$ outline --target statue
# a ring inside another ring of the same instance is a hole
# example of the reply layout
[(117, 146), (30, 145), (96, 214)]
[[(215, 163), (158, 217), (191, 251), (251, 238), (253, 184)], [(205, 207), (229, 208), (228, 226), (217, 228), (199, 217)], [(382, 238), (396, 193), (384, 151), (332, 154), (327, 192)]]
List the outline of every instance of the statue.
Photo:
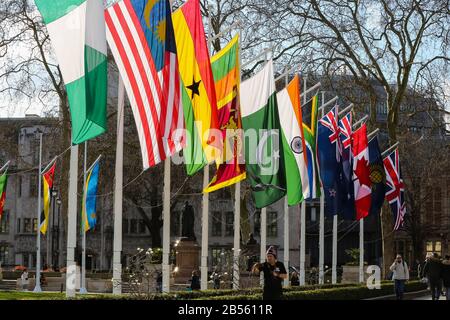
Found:
[(194, 210), (192, 206), (190, 205), (188, 201), (187, 202), (186, 200), (184, 209), (182, 215), (182, 237), (184, 237), (191, 241), (196, 241), (196, 239), (194, 231)]

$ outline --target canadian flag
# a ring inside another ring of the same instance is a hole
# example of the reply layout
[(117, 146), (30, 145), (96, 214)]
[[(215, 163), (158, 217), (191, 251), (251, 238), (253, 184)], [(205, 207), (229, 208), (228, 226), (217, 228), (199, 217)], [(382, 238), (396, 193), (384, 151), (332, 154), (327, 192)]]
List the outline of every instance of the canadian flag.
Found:
[(353, 177), (355, 201), (355, 208), (357, 221), (364, 218), (369, 214), (371, 203), (371, 186), (369, 162), (369, 153), (367, 135), (367, 129), (365, 123), (359, 129), (353, 132), (352, 150), (353, 156)]

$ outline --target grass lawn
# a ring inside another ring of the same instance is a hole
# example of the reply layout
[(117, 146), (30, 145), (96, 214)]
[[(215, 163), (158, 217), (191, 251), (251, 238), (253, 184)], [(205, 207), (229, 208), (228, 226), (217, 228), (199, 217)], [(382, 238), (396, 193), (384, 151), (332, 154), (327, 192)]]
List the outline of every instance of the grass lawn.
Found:
[(40, 293), (29, 292), (7, 291), (0, 291), (0, 300), (64, 300), (65, 298), (65, 293), (44, 292)]

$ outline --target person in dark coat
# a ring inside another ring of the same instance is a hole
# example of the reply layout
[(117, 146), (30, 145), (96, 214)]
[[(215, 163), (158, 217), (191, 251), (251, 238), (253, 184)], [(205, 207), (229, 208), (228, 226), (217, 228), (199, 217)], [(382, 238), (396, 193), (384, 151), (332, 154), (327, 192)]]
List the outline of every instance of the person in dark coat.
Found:
[(430, 288), (432, 297), (432, 300), (439, 300), (441, 292), (442, 286), (441, 277), (442, 263), (437, 253), (434, 253), (432, 257), (425, 263), (423, 270), (423, 276), (427, 277), (429, 281)]
[(299, 277), (297, 272), (295, 271), (294, 271), (291, 276), (291, 286), (297, 286), (301, 285), (299, 283)]
[(194, 290), (200, 290), (201, 286), (200, 285), (200, 278), (197, 271), (195, 269), (192, 273), (191, 282), (191, 289)]
[(441, 277), (445, 288), (446, 300), (450, 300), (450, 255), (446, 255), (445, 258), (445, 259), (442, 263)]

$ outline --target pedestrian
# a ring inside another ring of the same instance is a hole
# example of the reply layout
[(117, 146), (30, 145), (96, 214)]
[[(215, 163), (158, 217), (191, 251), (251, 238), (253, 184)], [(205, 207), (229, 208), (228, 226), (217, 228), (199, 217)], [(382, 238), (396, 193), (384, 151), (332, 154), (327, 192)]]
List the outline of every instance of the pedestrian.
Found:
[(220, 289), (220, 285), (221, 277), (220, 273), (219, 273), (217, 268), (216, 267), (211, 277), (213, 281), (214, 287), (214, 289)]
[(266, 253), (266, 262), (262, 263), (257, 263), (253, 266), (252, 271), (254, 273), (259, 273), (262, 271), (264, 275), (263, 300), (278, 300), (282, 299), (282, 281), (288, 277), (285, 267), (283, 263), (278, 261), (274, 247), (270, 246)]
[(401, 255), (397, 253), (396, 259), (390, 267), (390, 270), (393, 272), (392, 279), (394, 283), (395, 292), (397, 300), (403, 300), (403, 297), (405, 288), (405, 284), (409, 279), (409, 272), (407, 263), (403, 260)]
[(157, 274), (156, 282), (157, 288), (157, 292), (162, 292), (162, 272), (158, 271)]
[(295, 271), (294, 271), (291, 276), (291, 286), (297, 286), (301, 285), (299, 283), (299, 277), (297, 272)]
[(200, 290), (201, 286), (200, 285), (200, 279), (197, 271), (195, 269), (192, 273), (191, 282), (191, 287), (190, 285), (191, 290)]
[(445, 260), (443, 260), (442, 265), (441, 276), (445, 290), (446, 300), (450, 300), (450, 255), (446, 255), (445, 258)]
[(434, 253), (433, 256), (428, 259), (425, 264), (423, 270), (423, 274), (428, 280), (432, 296), (432, 300), (439, 300), (440, 295), (442, 287), (441, 282), (441, 277), (442, 263), (437, 253)]
[(25, 268), (22, 273), (21, 276), (21, 280), (22, 290), (24, 291), (28, 291), (28, 283), (29, 285), (28, 272), (26, 268)]

